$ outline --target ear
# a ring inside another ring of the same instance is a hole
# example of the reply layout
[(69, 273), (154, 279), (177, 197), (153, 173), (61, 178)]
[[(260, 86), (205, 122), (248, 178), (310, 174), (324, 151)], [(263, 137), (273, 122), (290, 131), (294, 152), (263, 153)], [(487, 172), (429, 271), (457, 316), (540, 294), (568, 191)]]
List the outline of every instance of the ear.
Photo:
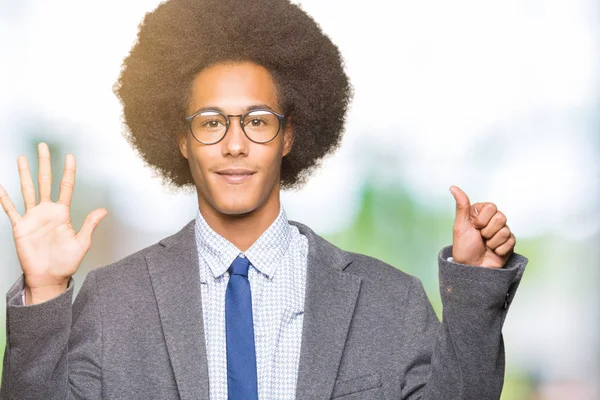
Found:
[(285, 124), (283, 135), (284, 136), (283, 141), (284, 141), (283, 146), (283, 152), (282, 156), (284, 157), (291, 151), (294, 141), (294, 136), (293, 127), (289, 119)]
[(187, 135), (185, 134), (181, 134), (177, 139), (179, 148), (182, 155), (187, 159), (189, 159), (188, 154), (188, 146)]

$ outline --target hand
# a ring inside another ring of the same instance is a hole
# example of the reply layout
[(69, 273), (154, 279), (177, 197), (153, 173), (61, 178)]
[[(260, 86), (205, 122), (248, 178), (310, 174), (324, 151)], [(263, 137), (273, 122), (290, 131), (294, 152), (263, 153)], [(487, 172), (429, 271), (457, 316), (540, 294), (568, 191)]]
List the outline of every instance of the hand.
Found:
[(38, 168), (39, 204), (36, 205), (36, 195), (27, 159), (22, 155), (17, 160), (25, 209), (25, 213), (22, 217), (17, 211), (3, 187), (0, 185), (0, 203), (11, 221), (17, 253), (25, 279), (27, 304), (35, 304), (50, 299), (63, 292), (67, 287), (69, 279), (78, 269), (91, 245), (92, 233), (107, 213), (106, 209), (98, 209), (88, 214), (78, 234), (72, 227), (70, 215), (70, 206), (75, 180), (76, 165), (75, 158), (72, 154), (66, 156), (63, 178), (61, 182), (59, 198), (55, 204), (51, 199), (51, 186), (52, 180), (50, 156), (48, 146), (41, 142), (38, 146), (39, 163)]
[(505, 216), (494, 204), (490, 202), (470, 204), (470, 200), (462, 190), (455, 186), (451, 186), (450, 190), (456, 202), (456, 215), (453, 232), (453, 245), (452, 256), (457, 263), (494, 268), (502, 268), (513, 253), (516, 241), (515, 237), (506, 224), (507, 220)]

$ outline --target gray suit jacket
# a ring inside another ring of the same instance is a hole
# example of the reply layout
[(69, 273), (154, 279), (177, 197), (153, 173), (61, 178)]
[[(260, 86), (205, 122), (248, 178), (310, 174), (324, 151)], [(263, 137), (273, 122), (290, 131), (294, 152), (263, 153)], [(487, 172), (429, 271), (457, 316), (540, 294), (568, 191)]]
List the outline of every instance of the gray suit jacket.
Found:
[[(309, 247), (305, 309), (296, 399), (498, 399), (502, 389), (504, 373), (504, 351), (501, 330), (510, 303), (519, 284), (527, 259), (515, 254), (502, 270), (456, 264), (445, 260), (451, 253), (451, 247), (444, 248), (439, 255), (440, 288), (444, 307), (442, 324), (437, 318), (425, 293), (420, 280), (374, 258), (341, 250), (317, 235), (305, 225), (291, 221), (308, 239)], [(17, 294), (23, 287), (22, 277), (7, 294), (7, 341), (0, 399), (209, 399), (209, 384), (194, 225), (192, 221), (179, 232), (118, 262), (89, 272), (73, 305), (73, 283), (63, 295), (38, 305), (22, 306)]]

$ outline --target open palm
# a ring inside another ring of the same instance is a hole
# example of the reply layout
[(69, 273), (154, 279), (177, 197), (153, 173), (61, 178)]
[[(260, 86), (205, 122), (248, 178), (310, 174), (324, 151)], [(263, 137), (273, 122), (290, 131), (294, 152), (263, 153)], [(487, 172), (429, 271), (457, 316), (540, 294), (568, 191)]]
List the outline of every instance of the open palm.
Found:
[(49, 148), (45, 143), (40, 143), (38, 147), (39, 164), (38, 171), (39, 204), (36, 204), (36, 195), (27, 159), (23, 156), (18, 157), (18, 165), (22, 192), (25, 205), (25, 214), (21, 217), (5, 190), (0, 185), (0, 202), (11, 221), (17, 253), (25, 278), (26, 287), (31, 290), (62, 286), (66, 287), (68, 280), (78, 269), (85, 255), (91, 246), (92, 233), (107, 213), (105, 209), (94, 210), (86, 218), (80, 231), (76, 232), (71, 225), (70, 206), (74, 187), (76, 167), (75, 157), (70, 154), (66, 157), (63, 177), (61, 181), (59, 199), (55, 204), (51, 199), (51, 188), (52, 178)]

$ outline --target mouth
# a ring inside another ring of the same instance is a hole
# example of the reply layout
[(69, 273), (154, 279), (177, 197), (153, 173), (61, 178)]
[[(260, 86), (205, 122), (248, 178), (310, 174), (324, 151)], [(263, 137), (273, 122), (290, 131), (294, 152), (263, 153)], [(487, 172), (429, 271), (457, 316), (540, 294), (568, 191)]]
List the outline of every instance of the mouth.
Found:
[(241, 169), (229, 169), (225, 170), (217, 171), (216, 174), (221, 178), (228, 183), (233, 184), (238, 184), (246, 182), (251, 179), (255, 172), (253, 171)]

